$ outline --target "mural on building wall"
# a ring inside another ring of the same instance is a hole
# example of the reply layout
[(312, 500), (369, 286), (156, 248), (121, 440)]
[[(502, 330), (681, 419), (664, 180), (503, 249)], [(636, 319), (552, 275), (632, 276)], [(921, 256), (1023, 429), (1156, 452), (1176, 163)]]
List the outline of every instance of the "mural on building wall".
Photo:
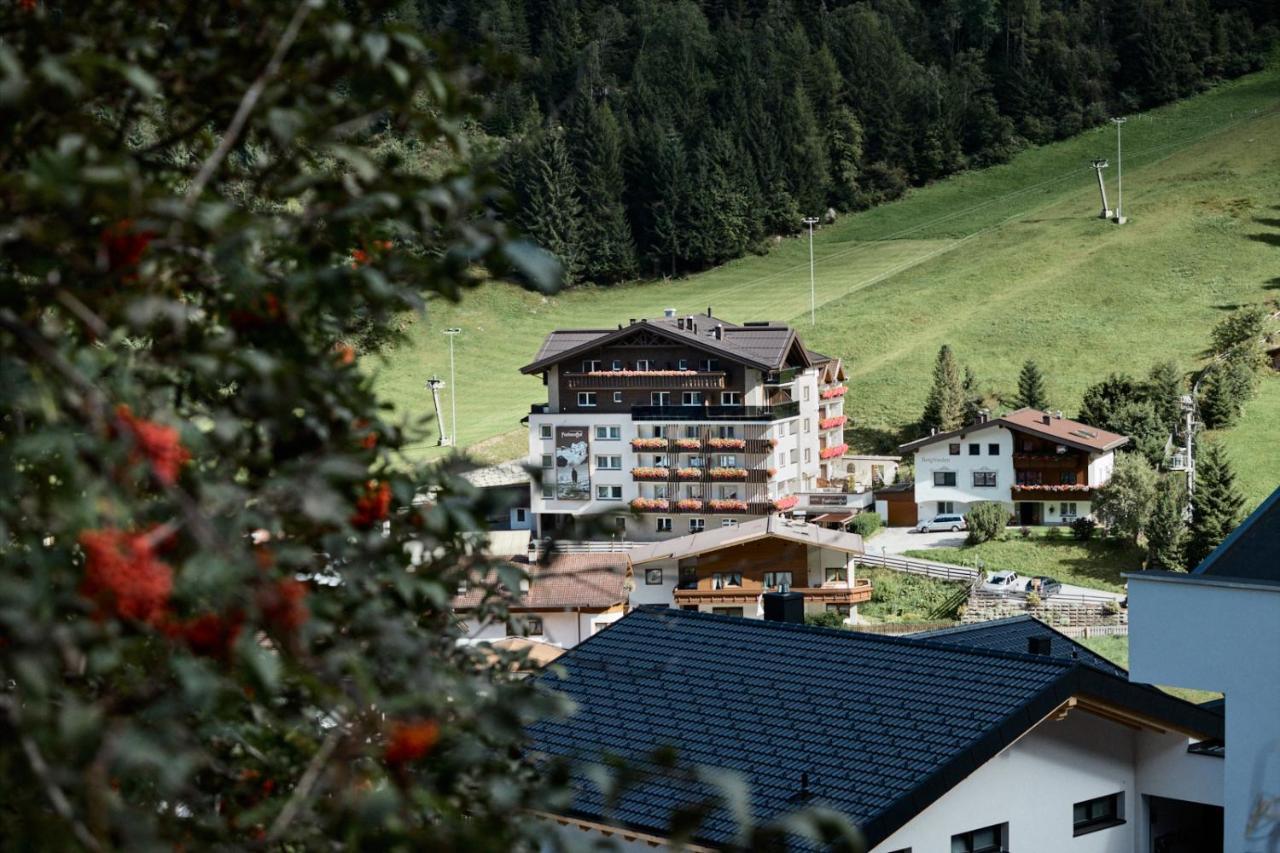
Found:
[(591, 498), (589, 467), (590, 451), (587, 427), (572, 427), (562, 426), (555, 429), (555, 495), (557, 499), (587, 501)]

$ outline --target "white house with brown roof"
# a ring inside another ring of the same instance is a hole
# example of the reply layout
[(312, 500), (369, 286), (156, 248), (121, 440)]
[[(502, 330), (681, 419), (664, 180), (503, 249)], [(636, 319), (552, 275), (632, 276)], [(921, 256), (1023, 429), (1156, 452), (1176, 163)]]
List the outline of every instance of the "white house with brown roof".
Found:
[(1129, 438), (1063, 417), (1061, 413), (1024, 408), (993, 419), (985, 419), (955, 431), (935, 434), (900, 446), (901, 452), (914, 454), (915, 485), (914, 496), (919, 522), (944, 514), (965, 514), (973, 503), (994, 500), (1008, 505), (1015, 521), (1023, 525), (1066, 524), (1091, 514), (1094, 491), (1109, 481), (1114, 465), (1114, 451), (1127, 444)]

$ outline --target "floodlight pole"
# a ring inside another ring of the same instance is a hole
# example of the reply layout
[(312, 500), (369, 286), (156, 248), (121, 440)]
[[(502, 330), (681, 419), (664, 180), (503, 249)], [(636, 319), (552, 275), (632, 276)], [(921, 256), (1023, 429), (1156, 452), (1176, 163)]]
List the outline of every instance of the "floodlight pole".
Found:
[(815, 217), (807, 217), (802, 221), (808, 226), (809, 232), (809, 248), (810, 270), (811, 296), (811, 326), (816, 326), (816, 299), (813, 236), (813, 228), (820, 220)]
[(1110, 120), (1115, 124), (1117, 131), (1117, 176), (1118, 180), (1117, 199), (1117, 204), (1113, 221), (1117, 224), (1125, 224), (1127, 220), (1122, 211), (1123, 186), (1122, 181), (1122, 149), (1121, 128), (1128, 118), (1122, 117), (1115, 117)]
[(1092, 167), (1095, 171), (1097, 176), (1098, 185), (1101, 197), (1102, 208), (1098, 218), (1108, 219), (1112, 216), (1112, 212), (1108, 205), (1105, 189), (1105, 185), (1101, 171), (1109, 166), (1107, 159), (1094, 159), (1091, 163)]
[(456, 380), (454, 350), (454, 338), (463, 330), (455, 327), (446, 329), (443, 333), (448, 336), (450, 349), (450, 382), (451, 386), (450, 397), (452, 416), (452, 434), (451, 443), (456, 444), (458, 434), (457, 429), (456, 408), (457, 385)]
[(436, 418), (439, 425), (439, 438), (436, 446), (447, 446), (452, 443), (445, 428), (445, 423), (440, 409), (439, 390), (446, 387), (446, 383), (434, 375), (426, 381), (426, 386), (431, 392)]

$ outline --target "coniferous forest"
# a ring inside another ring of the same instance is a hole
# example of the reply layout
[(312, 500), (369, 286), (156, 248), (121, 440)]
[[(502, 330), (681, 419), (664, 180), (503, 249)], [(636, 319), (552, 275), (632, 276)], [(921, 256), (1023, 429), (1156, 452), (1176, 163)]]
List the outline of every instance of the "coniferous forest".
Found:
[(1074, 134), (1108, 119), (1174, 100), (1260, 67), (1277, 31), (1278, 6), (1270, 0), (630, 0), (418, 0), (423, 23), (465, 43), (487, 41), (516, 60), (512, 73), (495, 88), (483, 131), (496, 140), (500, 166), (525, 230), (562, 260), (568, 282), (611, 283), (639, 276), (672, 275), (707, 267), (763, 247), (770, 236), (798, 232), (803, 217), (865, 208), (957, 171), (1003, 162), (1019, 149)]

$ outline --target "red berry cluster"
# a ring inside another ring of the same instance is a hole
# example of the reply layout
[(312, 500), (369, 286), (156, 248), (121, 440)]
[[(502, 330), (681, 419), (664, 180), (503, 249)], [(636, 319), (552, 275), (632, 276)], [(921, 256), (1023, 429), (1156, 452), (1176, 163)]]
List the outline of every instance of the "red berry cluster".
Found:
[(384, 761), (388, 766), (399, 767), (422, 758), (433, 750), (439, 739), (439, 724), (434, 720), (419, 720), (394, 723), (384, 751)]
[(135, 417), (128, 406), (122, 404), (116, 408), (116, 417), (123, 426), (123, 431), (132, 438), (136, 448), (135, 459), (140, 455), (148, 461), (157, 478), (166, 485), (173, 485), (176, 481), (181, 467), (191, 458), (189, 452), (180, 444), (178, 429)]
[(112, 272), (130, 270), (138, 264), (149, 245), (156, 236), (152, 231), (136, 231), (132, 220), (124, 219), (104, 229), (100, 239), (106, 254), (108, 267)]
[(264, 623), (281, 635), (291, 635), (301, 628), (310, 616), (305, 602), (308, 589), (304, 583), (295, 579), (287, 579), (265, 585), (259, 592), (258, 601)]
[(367, 529), (389, 517), (392, 495), (390, 485), (385, 481), (370, 480), (366, 485), (365, 493), (356, 500), (356, 511), (351, 518), (351, 522), (354, 526)]
[(242, 629), (243, 617), (238, 612), (228, 616), (212, 613), (207, 613), (181, 623), (171, 623), (165, 627), (165, 632), (170, 636), (183, 642), (196, 654), (220, 660), (226, 660), (230, 655)]
[(111, 528), (87, 530), (80, 534), (79, 541), (86, 555), (85, 574), (80, 588), (81, 594), (97, 603), (102, 613), (154, 624), (163, 616), (172, 590), (173, 574), (169, 566), (156, 558), (147, 534), (131, 533)]

